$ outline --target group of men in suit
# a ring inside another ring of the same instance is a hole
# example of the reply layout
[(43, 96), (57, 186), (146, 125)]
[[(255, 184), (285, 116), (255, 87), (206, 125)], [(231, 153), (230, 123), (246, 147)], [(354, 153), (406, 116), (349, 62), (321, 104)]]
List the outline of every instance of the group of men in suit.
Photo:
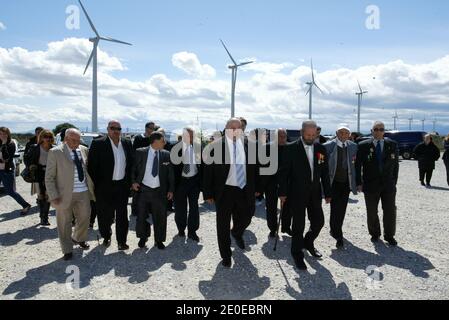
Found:
[[(399, 157), (396, 143), (384, 137), (385, 125), (377, 121), (372, 128), (373, 138), (357, 145), (349, 140), (351, 133), (347, 125), (338, 126), (335, 140), (321, 144), (315, 122), (310, 120), (302, 123), (301, 138), (288, 144), (286, 130), (279, 129), (271, 143), (260, 142), (259, 148), (253, 146), (254, 142), (245, 137), (241, 119), (233, 118), (228, 121), (222, 138), (214, 141), (203, 150), (200, 142), (196, 143), (194, 129), (185, 128), (181, 140), (167, 152), (164, 134), (148, 127), (152, 132), (141, 138), (142, 145), (135, 150), (130, 141), (122, 137), (120, 123), (114, 120), (109, 123), (107, 136), (94, 140), (89, 150), (79, 145), (80, 135), (76, 129), (68, 130), (66, 142), (50, 152), (46, 179), (50, 200), (58, 211), (61, 244), (66, 259), (70, 259), (74, 243), (88, 249), (85, 217), (89, 201), (95, 199), (97, 204), (99, 228), (105, 247), (110, 245), (112, 234), (111, 226), (115, 220), (118, 250), (128, 250), (127, 239), (129, 226), (127, 210), (128, 200), (132, 190), (135, 194), (133, 202), (137, 217), (136, 231), (140, 249), (145, 247), (153, 227), (156, 247), (163, 250), (166, 239), (168, 201), (175, 200), (175, 220), (180, 238), (188, 236), (193, 241), (200, 241), (198, 234), (200, 223), (198, 201), (201, 191), (205, 201), (216, 206), (217, 239), (223, 267), (232, 266), (231, 235), (240, 249), (245, 249), (244, 233), (250, 224), (255, 212), (255, 199), (264, 192), (266, 196), (267, 221), (271, 237), (277, 237), (278, 223), (278, 198), (281, 204), (282, 232), (292, 236), (291, 253), (297, 267), (303, 270), (307, 269), (304, 259), (304, 249), (317, 259), (323, 256), (315, 247), (315, 243), (324, 225), (323, 200), (331, 206), (330, 220), (331, 234), (336, 240), (338, 249), (344, 246), (342, 230), (350, 193), (364, 192), (368, 215), (368, 227), (373, 242), (379, 241), (381, 233), (377, 204), (382, 200), (385, 240), (391, 245), (395, 245), (396, 209), (395, 200), (399, 166)], [(267, 150), (269, 163), (275, 162), (275, 170), (267, 174), (257, 152), (258, 149)], [(78, 212), (74, 236), (69, 229), (69, 214)], [(306, 213), (311, 226), (305, 235)]]

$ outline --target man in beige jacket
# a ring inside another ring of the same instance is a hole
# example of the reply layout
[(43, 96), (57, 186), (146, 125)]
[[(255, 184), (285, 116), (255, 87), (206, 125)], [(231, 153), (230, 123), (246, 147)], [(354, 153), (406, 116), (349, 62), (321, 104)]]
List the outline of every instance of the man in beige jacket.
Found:
[[(94, 193), (93, 184), (88, 174), (87, 169), (88, 149), (80, 144), (81, 135), (79, 131), (75, 129), (67, 129), (65, 140), (63, 144), (50, 150), (48, 157), (45, 181), (50, 202), (56, 210), (57, 224), (58, 233), (62, 250), (64, 255), (64, 260), (70, 260), (73, 256), (73, 244), (79, 245), (82, 249), (87, 250), (90, 246), (86, 243), (88, 236), (88, 231), (91, 211), (90, 200), (94, 200)], [(73, 214), (75, 217), (76, 223), (74, 232), (72, 237), (72, 226)]]

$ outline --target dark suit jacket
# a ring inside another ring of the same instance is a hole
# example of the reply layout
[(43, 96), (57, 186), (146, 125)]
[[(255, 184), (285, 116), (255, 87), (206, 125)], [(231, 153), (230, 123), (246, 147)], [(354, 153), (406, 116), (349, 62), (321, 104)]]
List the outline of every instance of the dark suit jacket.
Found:
[[(165, 150), (161, 150), (159, 157), (159, 170), (160, 188), (161, 194), (164, 198), (168, 192), (174, 192), (174, 172), (173, 167), (170, 161), (170, 153)], [(145, 148), (137, 149), (135, 156), (135, 163), (132, 169), (132, 184), (136, 183), (141, 184), (145, 176), (146, 167), (149, 153), (149, 147)]]
[(359, 145), (356, 164), (356, 181), (358, 186), (362, 185), (364, 192), (395, 191), (398, 179), (399, 167), (399, 153), (397, 143), (390, 139), (385, 138), (383, 156), (383, 170), (380, 172), (375, 149), (374, 141), (372, 138), (362, 142)]
[(312, 183), (310, 165), (301, 139), (287, 145), (283, 155), (283, 160), (279, 174), (279, 196), (287, 196), (290, 203), (297, 204), (304, 200), (308, 196), (312, 196), (317, 201), (321, 201), (323, 192), (326, 198), (331, 198), (331, 190), (328, 166), (328, 158), (326, 150), (324, 146), (318, 143), (314, 143), (314, 178)]
[[(98, 139), (93, 140), (88, 156), (88, 172), (94, 183), (96, 195), (106, 195), (110, 193), (115, 161), (113, 151), (109, 137), (105, 136)], [(121, 141), (124, 151), (126, 159), (125, 180), (128, 188), (131, 188), (131, 171), (133, 164), (134, 155), (132, 145), (129, 140), (122, 138)]]
[[(269, 175), (261, 175), (260, 172), (260, 168), (268, 167), (271, 165), (259, 165), (260, 184), (257, 186), (262, 188), (256, 192), (262, 193), (271, 185), (275, 184), (277, 188), (279, 184), (279, 174), (283, 159), (284, 154), (286, 147), (287, 146), (279, 146), (278, 144), (278, 169), (276, 173), (277, 174)], [(271, 155), (271, 151), (270, 146), (273, 144), (271, 143), (265, 145), (266, 150), (266, 154), (269, 158)], [(270, 161), (274, 161), (277, 159), (273, 159)]]
[(7, 143), (2, 145), (0, 140), (0, 152), (2, 152), (3, 161), (5, 164), (5, 171), (13, 171), (15, 168), (14, 160), (14, 156), (16, 151), (16, 146), (14, 142)]
[[(204, 200), (214, 199), (219, 204), (222, 198), (223, 193), (230, 170), (230, 164), (226, 164), (225, 158), (229, 158), (229, 150), (227, 144), (227, 139), (225, 137), (213, 143), (208, 147), (221, 148), (222, 150), (222, 163), (205, 164), (204, 167), (203, 190)], [(247, 182), (246, 189), (248, 201), (250, 201), (250, 206), (254, 206), (255, 200), (256, 185), (260, 184), (257, 169), (257, 164), (248, 164), (248, 144), (244, 143), (245, 152), (247, 161), (246, 168), (246, 175), (247, 173), (246, 182)], [(212, 157), (215, 152), (211, 152)]]
[[(181, 163), (177, 165), (173, 165), (174, 169), (175, 181), (175, 189), (177, 189), (180, 183), (182, 178), (182, 174), (184, 166), (184, 165), (183, 161)], [(201, 160), (200, 163), (196, 165), (198, 170), (198, 175), (200, 183), (200, 186), (202, 186), (203, 174), (203, 164)], [(179, 148), (178, 155), (181, 159), (183, 159), (182, 150), (182, 142), (178, 142), (180, 143), (176, 144), (171, 148), (174, 149)]]
[(133, 149), (136, 150), (141, 148), (145, 148), (150, 146), (150, 142), (149, 137), (145, 137), (140, 134), (134, 137), (133, 145)]

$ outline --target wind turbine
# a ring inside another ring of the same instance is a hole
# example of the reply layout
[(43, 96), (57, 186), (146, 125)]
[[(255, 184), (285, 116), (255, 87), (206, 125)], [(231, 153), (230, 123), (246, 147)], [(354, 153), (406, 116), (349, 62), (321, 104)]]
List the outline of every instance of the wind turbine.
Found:
[(313, 61), (311, 58), (311, 68), (312, 76), (312, 80), (313, 81), (305, 83), (309, 86), (308, 92), (307, 90), (306, 96), (309, 95), (309, 118), (311, 121), (312, 117), (312, 104), (313, 88), (314, 86), (319, 89), (319, 91), (323, 94), (324, 94), (320, 87), (316, 84), (314, 73), (313, 65)]
[(422, 131), (425, 131), (425, 126), (426, 118), (425, 118), (421, 120), (422, 124)]
[(97, 53), (98, 45), (101, 40), (128, 45), (132, 45), (132, 44), (122, 41), (107, 37), (102, 37), (98, 32), (88, 14), (81, 1), (82, 0), (78, 0), (85, 15), (92, 29), (96, 36), (88, 40), (93, 43), (93, 49), (86, 66), (84, 73), (85, 74), (91, 63), (93, 60), (93, 71), (92, 94), (92, 132), (98, 132), (98, 100), (97, 77), (97, 70), (98, 72), (97, 63)]
[(232, 56), (230, 52), (223, 41), (220, 39), (221, 42), (223, 46), (230, 58), (233, 64), (228, 66), (229, 70), (230, 68), (232, 72), (232, 79), (231, 100), (231, 117), (234, 118), (235, 116), (235, 95), (237, 76), (238, 68), (242, 66), (243, 66), (254, 63), (254, 61), (250, 61), (241, 63), (237, 63), (235, 59)]
[(411, 118), (407, 119), (409, 120), (409, 129), (411, 132), (412, 128), (412, 124), (414, 120), (414, 118), (412, 114)]
[(368, 91), (363, 91), (359, 81), (357, 81), (360, 92), (356, 92), (356, 94), (358, 98), (358, 107), (357, 126), (357, 132), (360, 133), (361, 133), (361, 109), (363, 97), (363, 95), (368, 93)]
[(394, 129), (396, 132), (397, 128), (397, 121), (399, 118), (397, 112), (398, 111), (395, 111), (395, 115), (393, 116), (394, 122)]

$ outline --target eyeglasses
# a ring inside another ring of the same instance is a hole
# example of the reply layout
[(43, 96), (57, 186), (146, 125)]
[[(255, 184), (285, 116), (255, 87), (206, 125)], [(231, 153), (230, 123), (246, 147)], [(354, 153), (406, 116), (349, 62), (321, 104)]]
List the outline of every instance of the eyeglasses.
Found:
[(49, 140), (53, 138), (50, 136), (46, 136), (42, 138), (46, 140), (49, 139)]
[(372, 130), (375, 132), (385, 132), (385, 128), (376, 128)]
[(113, 131), (122, 131), (122, 128), (120, 127), (110, 127), (109, 129)]

